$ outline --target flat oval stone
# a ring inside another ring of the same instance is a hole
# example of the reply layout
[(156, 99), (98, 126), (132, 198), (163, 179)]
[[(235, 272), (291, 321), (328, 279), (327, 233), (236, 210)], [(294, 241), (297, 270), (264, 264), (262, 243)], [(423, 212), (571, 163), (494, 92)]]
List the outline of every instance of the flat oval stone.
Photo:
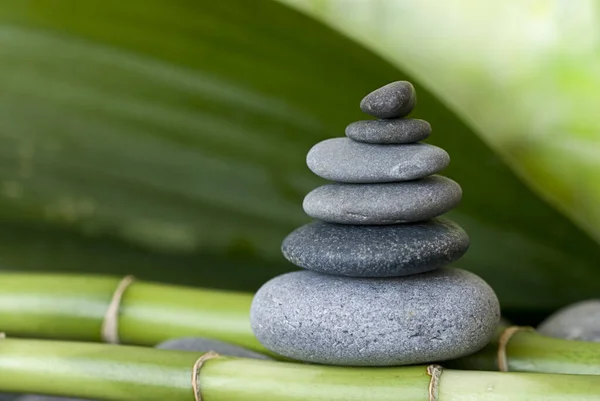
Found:
[(576, 303), (559, 310), (542, 322), (538, 328), (538, 332), (547, 336), (572, 340), (596, 342), (600, 342), (600, 299), (595, 299)]
[(360, 103), (360, 108), (363, 112), (378, 118), (394, 118), (403, 117), (409, 114), (414, 108), (416, 101), (416, 93), (412, 84), (407, 81), (396, 81), (375, 90), (363, 98)]
[(348, 125), (345, 130), (346, 136), (356, 141), (369, 143), (382, 144), (402, 144), (418, 142), (427, 138), (431, 132), (431, 126), (427, 121), (418, 119), (408, 119), (373, 120), (357, 121)]
[(392, 279), (353, 278), (322, 274), (310, 271), (298, 271), (278, 276), (262, 286), (253, 299), (250, 316), (252, 329), (258, 340), (268, 349), (278, 354), (301, 361), (334, 365), (367, 366), (387, 366), (417, 364), (448, 360), (476, 352), (488, 343), (493, 336), (500, 317), (499, 303), (494, 291), (479, 277), (462, 269), (444, 268), (431, 272)]
[(161, 349), (185, 351), (205, 352), (214, 351), (222, 355), (256, 359), (272, 359), (267, 356), (236, 345), (221, 341), (199, 337), (183, 337), (165, 341), (157, 345), (156, 348)]
[(454, 180), (438, 175), (434, 175), (419, 180), (395, 183), (369, 184), (330, 184), (319, 187), (310, 192), (304, 199), (303, 204), (304, 211), (311, 217), (328, 222), (346, 224), (383, 225), (422, 221), (442, 215), (456, 206), (460, 202), (462, 195), (461, 187)]
[(406, 181), (422, 178), (439, 172), (448, 166), (450, 159), (449, 154), (439, 147), (422, 143), (398, 145), (387, 145), (360, 143), (347, 138), (332, 138), (316, 144), (309, 152), (307, 156), (307, 165), (316, 175), (333, 181), (351, 183), (373, 183)]
[(455, 261), (464, 255), (469, 246), (469, 238), (466, 232), (455, 223), (448, 220), (437, 219), (420, 223), (384, 226), (362, 226), (333, 224), (317, 221), (298, 228), (287, 236), (282, 245), (282, 252), (290, 262), (300, 267), (329, 274), (358, 277), (393, 277), (410, 275), (438, 269)]

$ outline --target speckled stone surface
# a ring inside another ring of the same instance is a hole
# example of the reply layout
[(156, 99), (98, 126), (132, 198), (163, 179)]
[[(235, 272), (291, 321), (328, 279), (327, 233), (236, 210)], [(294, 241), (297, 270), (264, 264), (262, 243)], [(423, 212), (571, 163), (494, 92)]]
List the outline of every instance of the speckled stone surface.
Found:
[(594, 299), (576, 303), (566, 307), (558, 311), (542, 322), (538, 328), (538, 332), (544, 335), (552, 337), (583, 341), (600, 342), (600, 299)]
[(375, 90), (363, 98), (360, 103), (360, 108), (363, 112), (378, 118), (394, 118), (403, 117), (409, 114), (414, 108), (416, 101), (416, 93), (412, 84), (407, 81), (396, 81)]
[(439, 147), (422, 143), (398, 145), (383, 145), (362, 143), (354, 141), (348, 138), (332, 138), (316, 144), (309, 152), (307, 156), (307, 165), (316, 175), (333, 181), (349, 183), (373, 183), (406, 181), (425, 177), (439, 172), (448, 166), (450, 159), (449, 154)]
[(157, 345), (156, 348), (161, 349), (202, 352), (214, 351), (222, 355), (256, 359), (272, 359), (267, 356), (247, 349), (236, 345), (216, 340), (198, 337), (183, 337), (181, 338), (171, 339)]
[(302, 226), (294, 231), (283, 241), (282, 252), (289, 261), (300, 267), (324, 273), (357, 277), (394, 277), (420, 273), (440, 268), (457, 260), (466, 252), (469, 246), (469, 238), (466, 232), (455, 223), (448, 220), (437, 219), (420, 223), (385, 226), (364, 226), (332, 224), (318, 221)]
[(311, 217), (332, 223), (349, 224), (380, 225), (422, 221), (439, 216), (455, 207), (461, 201), (462, 191), (459, 185), (451, 179), (442, 176), (434, 175), (419, 180), (396, 183), (368, 184), (330, 184), (319, 187), (309, 193), (305, 198), (303, 204), (304, 211)]
[(499, 304), (495, 293), (482, 279), (467, 271), (451, 268), (444, 268), (432, 272), (393, 279), (349, 278), (304, 271), (288, 273), (274, 278), (261, 287), (254, 298), (251, 309), (251, 325), (255, 335), (266, 348), (292, 359), (323, 364), (361, 366), (386, 366), (416, 364), (447, 360), (472, 353), (480, 349), (492, 338), (500, 316)]
[(369, 120), (353, 122), (347, 126), (345, 132), (348, 137), (356, 141), (379, 144), (404, 144), (418, 142), (427, 138), (431, 132), (431, 125), (425, 120), (405, 118), (407, 119), (375, 120)]

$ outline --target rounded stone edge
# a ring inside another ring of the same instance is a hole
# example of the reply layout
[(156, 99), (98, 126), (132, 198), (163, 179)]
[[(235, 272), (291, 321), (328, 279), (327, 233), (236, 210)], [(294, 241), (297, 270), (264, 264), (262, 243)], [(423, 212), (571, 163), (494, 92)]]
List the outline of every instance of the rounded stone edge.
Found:
[[(451, 220), (440, 218), (429, 220), (430, 221), (436, 221), (442, 224), (453, 226), (456, 235), (460, 236), (460, 240), (461, 246), (457, 248), (450, 260), (418, 268), (414, 268), (408, 272), (400, 275), (397, 270), (386, 274), (380, 274), (374, 275), (372, 269), (370, 271), (363, 266), (359, 267), (353, 266), (348, 273), (340, 273), (338, 269), (334, 272), (330, 267), (326, 269), (313, 263), (308, 263), (305, 258), (298, 257), (294, 249), (295, 247), (290, 245), (290, 239), (301, 230), (309, 229), (311, 225), (320, 224), (328, 224), (342, 227), (348, 225), (325, 222), (321, 220), (316, 220), (297, 228), (288, 234), (282, 242), (280, 248), (282, 254), (287, 261), (300, 268), (322, 274), (328, 274), (340, 277), (367, 278), (393, 278), (406, 277), (416, 274), (427, 273), (448, 266), (462, 258), (467, 252), (471, 244), (469, 234), (459, 224)], [(379, 259), (378, 263), (389, 263), (389, 261)]]
[[(351, 184), (366, 184), (393, 183), (418, 180), (433, 175), (437, 175), (447, 168), (450, 164), (451, 160), (450, 156), (446, 150), (438, 146), (421, 142), (405, 144), (397, 144), (392, 146), (421, 146), (429, 148), (433, 152), (438, 153), (428, 155), (429, 159), (436, 163), (429, 163), (428, 169), (423, 169), (416, 173), (400, 177), (377, 178), (365, 177), (359, 178), (355, 177), (349, 178), (337, 175), (337, 171), (321, 167), (320, 157), (314, 155), (319, 153), (318, 147), (324, 143), (329, 141), (342, 139), (350, 141), (356, 146), (386, 146), (386, 144), (377, 144), (355, 141), (347, 137), (336, 137), (326, 139), (315, 144), (308, 150), (305, 160), (308, 169), (314, 174), (324, 179), (340, 183)], [(396, 174), (401, 170), (399, 165), (391, 169), (392, 173), (386, 173), (389, 175)], [(414, 162), (410, 164), (420, 164)]]
[[(463, 269), (451, 267), (447, 267), (443, 269), (454, 271), (459, 274), (470, 276), (474, 287), (478, 287), (483, 292), (487, 292), (486, 296), (491, 304), (485, 308), (491, 313), (482, 315), (483, 316), (489, 317), (489, 327), (486, 327), (487, 332), (478, 339), (479, 341), (473, 343), (466, 349), (458, 349), (454, 348), (442, 356), (433, 360), (425, 360), (414, 358), (410, 360), (406, 360), (401, 363), (396, 360), (380, 364), (349, 362), (351, 363), (342, 363), (338, 361), (326, 360), (322, 359), (319, 354), (314, 354), (310, 357), (305, 358), (295, 353), (289, 352), (289, 347), (285, 347), (281, 350), (275, 349), (262, 341), (260, 333), (257, 333), (254, 323), (256, 294), (252, 302), (250, 314), (251, 326), (253, 332), (261, 344), (275, 353), (296, 360), (311, 363), (342, 366), (371, 367), (402, 366), (445, 361), (461, 357), (475, 353), (485, 347), (494, 337), (499, 322), (501, 318), (500, 305), (497, 295), (493, 289), (483, 278), (472, 272)], [(326, 277), (340, 277), (308, 271), (296, 271), (280, 275), (273, 278), (266, 283), (257, 291), (257, 296), (270, 283), (284, 276), (295, 274), (309, 274), (320, 275)], [(367, 279), (353, 278), (353, 280), (378, 280), (376, 279)], [(422, 273), (425, 274), (431, 274), (436, 272)]]
[(600, 318), (594, 319), (600, 316), (600, 299), (589, 299), (571, 304), (560, 309), (549, 316), (541, 323), (537, 326), (537, 332), (548, 337), (561, 338), (569, 340), (596, 342), (600, 342)]
[[(350, 186), (354, 187), (355, 184), (337, 182), (323, 185), (316, 188), (309, 192), (303, 199), (302, 206), (303, 210), (309, 217), (326, 222), (335, 224), (352, 225), (392, 225), (417, 223), (437, 218), (454, 209), (460, 204), (463, 194), (462, 189), (459, 184), (450, 178), (433, 174), (421, 179), (428, 179), (432, 177), (440, 177), (448, 182), (448, 187), (444, 197), (447, 201), (443, 204), (441, 202), (426, 209), (422, 207), (416, 209), (412, 217), (405, 216), (401, 218), (389, 219), (385, 220), (376, 216), (376, 208), (374, 207), (368, 210), (364, 209), (353, 212), (347, 211), (344, 213), (339, 212), (335, 214), (324, 212), (322, 208), (317, 207), (314, 198), (319, 196), (319, 192), (338, 186)], [(361, 186), (400, 185), (417, 182), (418, 180), (380, 183), (365, 183), (359, 185)]]
[[(349, 138), (357, 142), (372, 144), (384, 144), (396, 145), (416, 143), (424, 140), (428, 138), (432, 132), (432, 128), (429, 122), (425, 120), (409, 118), (400, 118), (398, 119), (362, 120), (353, 122), (347, 125), (345, 129), (345, 135)], [(391, 129), (383, 129), (376, 126), (391, 123), (396, 121), (401, 122), (409, 122), (415, 125), (420, 132), (420, 135), (414, 135), (406, 139), (396, 139)], [(374, 131), (379, 130), (383, 132), (377, 136), (374, 134), (370, 136), (365, 135), (364, 131), (369, 129)]]

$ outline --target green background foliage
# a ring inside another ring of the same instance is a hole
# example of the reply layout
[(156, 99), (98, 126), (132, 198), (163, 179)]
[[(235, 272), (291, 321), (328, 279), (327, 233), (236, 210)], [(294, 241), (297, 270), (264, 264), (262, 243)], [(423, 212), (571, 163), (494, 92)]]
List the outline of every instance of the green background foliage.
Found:
[(304, 158), (311, 146), (328, 137), (342, 136), (347, 123), (365, 118), (358, 109), (359, 100), (368, 92), (391, 81), (409, 79), (417, 88), (418, 106), (413, 116), (428, 120), (434, 128), (430, 142), (447, 150), (453, 159), (445, 174), (460, 183), (465, 194), (461, 206), (447, 215), (470, 232), (472, 248), (457, 265), (478, 273), (493, 286), (507, 309), (547, 310), (597, 294), (599, 247), (587, 234), (533, 193), (475, 131), (432, 94), (417, 78), (313, 19), (276, 2), (235, 0), (218, 2), (177, 0), (120, 1), (32, 0), (4, 0), (0, 5), (0, 260), (5, 269), (129, 273), (148, 279), (221, 288), (252, 290), (276, 274), (295, 269), (280, 256), (279, 243), (294, 228), (309, 221), (301, 209), (302, 197), (324, 181), (309, 173)]

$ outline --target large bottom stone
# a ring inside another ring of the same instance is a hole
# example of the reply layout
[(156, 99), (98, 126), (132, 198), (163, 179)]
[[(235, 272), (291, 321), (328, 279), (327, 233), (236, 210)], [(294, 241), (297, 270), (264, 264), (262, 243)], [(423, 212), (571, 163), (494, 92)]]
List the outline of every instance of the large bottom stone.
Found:
[(356, 277), (393, 277), (409, 275), (433, 270), (449, 264), (460, 258), (469, 248), (469, 238), (466, 232), (457, 224), (445, 219), (437, 219), (424, 222), (409, 224), (381, 226), (366, 226), (333, 224), (317, 221), (301, 227), (289, 234), (282, 244), (282, 251), (285, 257), (297, 266), (324, 273)]
[(492, 337), (500, 317), (499, 303), (493, 290), (479, 277), (469, 272), (453, 268), (444, 268), (432, 272), (395, 279), (376, 279), (340, 277), (308, 271), (293, 272), (276, 277), (265, 284), (255, 295), (251, 309), (251, 326), (258, 340), (268, 349), (283, 356), (302, 361), (325, 364), (359, 366), (388, 366), (426, 363), (451, 359), (473, 353), (487, 344)]

